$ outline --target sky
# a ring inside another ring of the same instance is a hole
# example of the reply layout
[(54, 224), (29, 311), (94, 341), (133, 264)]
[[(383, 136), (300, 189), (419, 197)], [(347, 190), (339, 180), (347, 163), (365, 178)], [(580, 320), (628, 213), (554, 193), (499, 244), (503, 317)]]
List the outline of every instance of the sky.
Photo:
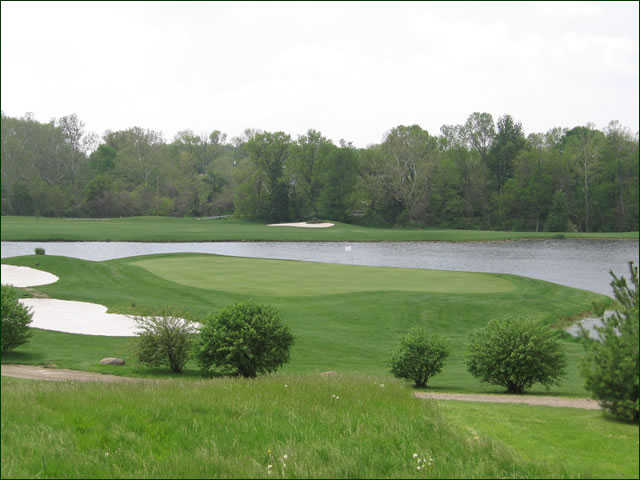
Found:
[(385, 133), (396, 126), (418, 124), (436, 136), (443, 124), (462, 124), (472, 112), (490, 112), (496, 120), (506, 113), (522, 123), (525, 133), (543, 132), (557, 126), (569, 128), (591, 122), (601, 129), (615, 119), (634, 133), (638, 131), (639, 101), (638, 2), (298, 2), (1, 2), (1, 108), (6, 115), (19, 117), (30, 111), (42, 123), (74, 113), (84, 122), (87, 130), (98, 134), (138, 126), (159, 131), (170, 142), (178, 131), (190, 129), (198, 135), (220, 130), (232, 138), (248, 128), (286, 132), (295, 138), (313, 127), (335, 142), (344, 139), (359, 147), (382, 142)]

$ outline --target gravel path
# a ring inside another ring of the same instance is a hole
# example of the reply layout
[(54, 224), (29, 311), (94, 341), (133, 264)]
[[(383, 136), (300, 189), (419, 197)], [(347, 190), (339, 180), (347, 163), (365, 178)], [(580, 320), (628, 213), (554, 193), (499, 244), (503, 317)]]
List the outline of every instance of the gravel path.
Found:
[(601, 408), (597, 401), (589, 399), (562, 397), (500, 394), (496, 395), (484, 394), (465, 394), (443, 393), (416, 392), (415, 396), (419, 398), (442, 400), (454, 400), (476, 402), (515, 403), (519, 403), (531, 405), (537, 405), (557, 407), (562, 407), (579, 408), (593, 410), (599, 410)]
[[(598, 403), (593, 400), (581, 398), (542, 396), (512, 395), (466, 394), (444, 393), (417, 392), (413, 394), (418, 398), (442, 400), (453, 400), (477, 402), (512, 403), (520, 403), (532, 405), (578, 408), (594, 410), (601, 409)], [(2, 364), (0, 373), (5, 376), (28, 379), (54, 381), (107, 382), (111, 383), (120, 382), (152, 382), (156, 380), (118, 376), (83, 371), (42, 367), (38, 366), (24, 365)]]
[(125, 382), (129, 383), (136, 382), (147, 382), (153, 380), (141, 378), (134, 378), (74, 370), (41, 367), (39, 366), (24, 365), (2, 364), (1, 371), (2, 376), (39, 380), (58, 381), (107, 382), (111, 383), (118, 382)]

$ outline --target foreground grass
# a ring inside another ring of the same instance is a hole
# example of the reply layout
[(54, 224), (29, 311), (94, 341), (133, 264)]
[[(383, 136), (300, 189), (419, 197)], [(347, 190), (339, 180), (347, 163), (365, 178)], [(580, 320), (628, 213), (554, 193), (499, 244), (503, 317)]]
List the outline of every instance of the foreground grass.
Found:
[[(269, 227), (261, 223), (237, 219), (223, 219), (201, 220), (194, 218), (156, 217), (134, 217), (111, 219), (82, 219), (2, 216), (1, 241), (119, 241), (174, 242), (235, 241), (317, 241), (321, 242), (342, 241), (360, 242), (377, 241), (492, 241), (529, 238), (553, 238), (558, 233), (542, 232), (516, 232), (444, 229), (374, 228), (338, 223), (334, 227), (321, 229), (309, 229), (290, 227)], [(638, 232), (617, 233), (563, 233), (566, 238), (617, 238), (638, 239)]]
[[(483, 327), (490, 319), (511, 317), (539, 319), (550, 324), (590, 309), (593, 302), (606, 298), (597, 294), (512, 275), (478, 275), (457, 273), (453, 282), (448, 272), (423, 272), (424, 277), (413, 281), (416, 291), (353, 291), (353, 285), (381, 285), (381, 278), (389, 278), (390, 285), (402, 286), (403, 278), (392, 278), (401, 269), (322, 265), (324, 276), (313, 285), (318, 295), (297, 295), (286, 273), (289, 266), (292, 277), (303, 283), (304, 271), (313, 272), (318, 264), (182, 254), (92, 262), (64, 257), (30, 256), (5, 259), (6, 263), (30, 266), (51, 272), (59, 276), (61, 281), (36, 289), (41, 293), (57, 298), (100, 303), (119, 313), (151, 313), (159, 307), (170, 305), (197, 319), (213, 313), (229, 303), (250, 299), (273, 305), (280, 310), (284, 321), (289, 325), (296, 339), (289, 364), (282, 371), (286, 374), (317, 373), (330, 370), (387, 376), (389, 354), (402, 335), (412, 326), (422, 326), (449, 339), (454, 348), (443, 372), (431, 381), (430, 388), (436, 390), (480, 392), (500, 392), (502, 388), (482, 384), (467, 372), (464, 362), (467, 342), (473, 329)], [(35, 330), (31, 341), (3, 357), (3, 363), (54, 364), (59, 367), (135, 376), (167, 375), (165, 370), (150, 370), (136, 365), (131, 339), (75, 335)], [(565, 382), (550, 392), (557, 395), (586, 396), (582, 379), (578, 373), (578, 362), (584, 351), (579, 343), (567, 341), (564, 345), (569, 357), (569, 372)], [(119, 356), (128, 362), (124, 367), (100, 366), (97, 361), (106, 356)], [(170, 264), (176, 270), (175, 281), (163, 278), (140, 266), (139, 262), (165, 276), (161, 270)], [(201, 264), (201, 288), (182, 284), (194, 281), (192, 264), (195, 259)], [(256, 271), (262, 284), (275, 286), (272, 292), (263, 292), (248, 278)], [(184, 376), (197, 376), (197, 365), (189, 363)], [(224, 268), (230, 273), (220, 278), (215, 276), (215, 268)], [(269, 264), (281, 275), (269, 276)], [(347, 275), (351, 282), (341, 282), (340, 277)], [(544, 388), (534, 388), (533, 392), (547, 393)], [(483, 290), (488, 293), (458, 293)], [(181, 271), (179, 260), (188, 266)]]
[(438, 402), (442, 414), (451, 422), (485, 439), (499, 440), (510, 447), (519, 456), (527, 461), (553, 464), (560, 461), (569, 471), (598, 478), (639, 478), (639, 463), (638, 426), (621, 422), (606, 416), (601, 411), (508, 404), (488, 404), (452, 401)]
[[(285, 477), (356, 478), (379, 477), (411, 478), (424, 477), (448, 478), (583, 477), (593, 475), (583, 465), (572, 471), (558, 458), (526, 460), (518, 448), (508, 448), (501, 442), (450, 424), (433, 402), (414, 399), (402, 384), (371, 377), (275, 376), (250, 381), (230, 379), (184, 383), (177, 381), (148, 384), (105, 384), (40, 382), (2, 378), (2, 477), (55, 478), (242, 477), (246, 478)], [(535, 420), (543, 410), (524, 412), (522, 419), (534, 431), (538, 429)], [(633, 472), (633, 465), (610, 470), (605, 460), (601, 470), (613, 474)], [(433, 464), (420, 471), (414, 455), (433, 458)], [(590, 444), (601, 444), (604, 439), (589, 432), (582, 437)]]

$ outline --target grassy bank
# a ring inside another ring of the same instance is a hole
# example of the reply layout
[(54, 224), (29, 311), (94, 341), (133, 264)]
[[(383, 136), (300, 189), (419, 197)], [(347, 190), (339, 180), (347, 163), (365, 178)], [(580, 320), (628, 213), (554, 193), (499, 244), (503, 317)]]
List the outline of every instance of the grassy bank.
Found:
[[(402, 384), (373, 377), (276, 376), (249, 380), (227, 379), (185, 383), (180, 381), (141, 385), (60, 383), (2, 379), (2, 477), (96, 478), (155, 477), (258, 478), (275, 477), (356, 478), (379, 477), (402, 478), (490, 478), (597, 477), (601, 473), (623, 477), (637, 476), (637, 464), (630, 460), (612, 467), (609, 459), (582, 465), (573, 456), (545, 455), (565, 439), (559, 427), (544, 433), (548, 445), (538, 444), (533, 451), (523, 451), (518, 444), (509, 448), (498, 436), (475, 432), (447, 419), (445, 410), (431, 402), (413, 398)], [(599, 433), (616, 434), (613, 442), (621, 455), (637, 453), (637, 443), (632, 443), (638, 427), (581, 432), (580, 438), (593, 449), (604, 442)], [(549, 414), (551, 409), (530, 407), (521, 412), (520, 422), (527, 425), (529, 435), (548, 428), (540, 422), (549, 418), (557, 425), (557, 416)], [(569, 410), (565, 415), (571, 425), (582, 417)]]
[[(60, 277), (60, 282), (36, 288), (41, 293), (56, 298), (100, 303), (119, 313), (145, 313), (166, 305), (173, 306), (196, 318), (215, 312), (231, 302), (251, 299), (276, 306), (296, 337), (290, 362), (282, 372), (288, 374), (307, 374), (331, 370), (387, 376), (389, 353), (404, 333), (413, 326), (424, 326), (450, 340), (454, 350), (442, 374), (433, 379), (430, 388), (454, 391), (497, 391), (501, 389), (480, 383), (465, 370), (464, 357), (470, 333), (494, 318), (534, 318), (553, 324), (565, 318), (590, 309), (593, 302), (606, 298), (597, 294), (512, 275), (498, 275), (391, 268), (378, 268), (186, 254), (141, 257), (99, 262), (52, 256), (30, 256), (5, 259), (6, 263), (30, 266), (51, 272)], [(36, 330), (32, 341), (2, 358), (4, 362), (35, 364), (55, 364), (62, 367), (128, 375), (167, 375), (163, 370), (150, 371), (135, 364), (131, 339), (75, 335)], [(556, 394), (584, 396), (583, 382), (576, 370), (583, 346), (567, 340), (564, 345), (569, 357), (569, 373), (565, 382), (551, 391)], [(103, 356), (121, 356), (128, 362), (125, 367), (101, 366), (97, 363)], [(197, 376), (197, 365), (188, 364), (186, 376)], [(547, 393), (542, 387), (533, 391)]]
[[(269, 227), (265, 224), (236, 219), (219, 219), (201, 220), (193, 218), (153, 217), (135, 217), (111, 219), (80, 219), (2, 216), (1, 239), (5, 241), (119, 241), (174, 242), (239, 241), (302, 241), (325, 242), (345, 241), (356, 242), (387, 241), (496, 241), (516, 239), (553, 238), (560, 234), (547, 232), (512, 232), (444, 229), (374, 228), (338, 223), (333, 228), (311, 229), (288, 227)], [(638, 239), (638, 232), (619, 233), (563, 233), (568, 238)]]
[(639, 466), (638, 426), (617, 421), (597, 411), (568, 408), (539, 407), (511, 404), (494, 404), (447, 401), (438, 403), (441, 412), (448, 421), (479, 437), (504, 443), (513, 452), (525, 460), (542, 464), (553, 464), (560, 463), (575, 476), (598, 478), (638, 478)]

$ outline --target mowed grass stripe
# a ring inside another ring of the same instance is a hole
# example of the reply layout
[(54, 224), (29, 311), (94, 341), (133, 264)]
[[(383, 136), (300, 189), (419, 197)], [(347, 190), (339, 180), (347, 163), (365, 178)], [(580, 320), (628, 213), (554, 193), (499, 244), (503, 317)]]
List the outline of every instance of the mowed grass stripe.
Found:
[[(333, 228), (320, 228), (270, 227), (263, 223), (236, 218), (201, 220), (197, 218), (155, 217), (139, 217), (90, 219), (2, 216), (1, 237), (3, 241), (123, 241), (162, 242), (256, 241), (355, 242), (402, 241), (495, 241), (526, 238), (552, 238), (559, 234), (555, 232), (527, 232), (464, 230), (429, 228), (384, 228), (366, 227), (336, 222)], [(638, 232), (591, 233), (563, 233), (566, 238), (615, 238), (638, 239)]]
[(341, 265), (295, 261), (228, 257), (213, 255), (195, 255), (175, 258), (166, 257), (145, 259), (133, 263), (162, 278), (184, 285), (206, 289), (227, 291), (237, 293), (251, 292), (260, 296), (318, 296), (360, 292), (391, 291), (474, 294), (503, 293), (516, 289), (513, 283), (507, 279), (487, 274), (403, 268)]

